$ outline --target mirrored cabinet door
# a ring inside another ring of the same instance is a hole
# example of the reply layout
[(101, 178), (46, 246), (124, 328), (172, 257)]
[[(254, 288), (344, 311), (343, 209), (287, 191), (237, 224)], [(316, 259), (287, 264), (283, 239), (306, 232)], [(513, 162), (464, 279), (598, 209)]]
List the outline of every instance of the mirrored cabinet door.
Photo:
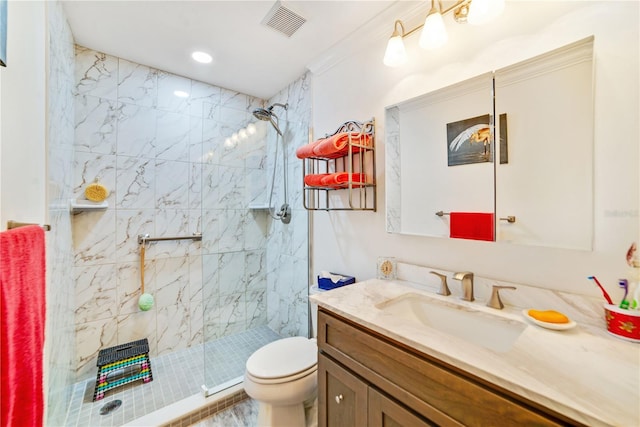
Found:
[(594, 141), (593, 36), (516, 64), (502, 68), (391, 106), (386, 108), (386, 186), (387, 232), (450, 238), (462, 238), (564, 248), (591, 250), (593, 235), (593, 147)]
[(516, 223), (498, 221), (496, 237), (498, 241), (543, 246), (588, 250), (592, 249), (593, 229), (593, 148), (594, 144), (593, 37), (494, 72), (495, 74), (496, 146), (498, 152), (496, 165), (496, 213), (498, 217), (516, 216)]

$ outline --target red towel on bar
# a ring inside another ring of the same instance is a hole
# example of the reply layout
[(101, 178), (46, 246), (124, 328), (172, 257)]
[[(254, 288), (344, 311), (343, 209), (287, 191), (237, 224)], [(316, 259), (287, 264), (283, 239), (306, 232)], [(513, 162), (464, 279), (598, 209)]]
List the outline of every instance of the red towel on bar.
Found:
[(0, 233), (0, 263), (1, 323), (0, 331), (1, 359), (1, 426), (42, 426), (44, 409), (43, 380), (43, 361), (45, 314), (45, 246), (44, 230), (38, 226), (25, 226)]
[(494, 241), (494, 213), (457, 212), (450, 212), (450, 238), (457, 238), (477, 240)]

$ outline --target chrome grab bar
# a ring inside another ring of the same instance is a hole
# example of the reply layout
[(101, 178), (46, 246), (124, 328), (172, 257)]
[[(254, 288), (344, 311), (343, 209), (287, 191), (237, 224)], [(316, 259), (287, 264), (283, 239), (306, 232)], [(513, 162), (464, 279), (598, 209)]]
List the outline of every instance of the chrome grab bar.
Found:
[(187, 240), (202, 241), (202, 233), (193, 233), (193, 236), (185, 236), (163, 237), (149, 237), (149, 234), (142, 234), (138, 235), (138, 244), (143, 244), (149, 242), (161, 241), (176, 240)]

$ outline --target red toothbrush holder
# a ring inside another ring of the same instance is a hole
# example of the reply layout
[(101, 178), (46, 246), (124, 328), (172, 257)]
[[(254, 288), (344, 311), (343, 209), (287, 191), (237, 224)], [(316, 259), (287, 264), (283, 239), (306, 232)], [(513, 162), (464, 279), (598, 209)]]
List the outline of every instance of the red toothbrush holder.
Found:
[(634, 310), (622, 309), (615, 305), (609, 304), (604, 304), (605, 314), (605, 319), (607, 327), (607, 331), (611, 334), (619, 338), (629, 341), (640, 343), (640, 310)]

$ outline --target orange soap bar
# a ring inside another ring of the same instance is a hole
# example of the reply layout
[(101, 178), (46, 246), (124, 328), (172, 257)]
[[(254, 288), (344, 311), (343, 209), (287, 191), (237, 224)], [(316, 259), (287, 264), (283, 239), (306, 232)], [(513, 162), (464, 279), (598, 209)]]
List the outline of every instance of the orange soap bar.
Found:
[(569, 318), (565, 315), (559, 312), (552, 310), (548, 310), (542, 311), (530, 309), (528, 312), (529, 316), (535, 319), (543, 322), (552, 323), (568, 323), (570, 322)]

